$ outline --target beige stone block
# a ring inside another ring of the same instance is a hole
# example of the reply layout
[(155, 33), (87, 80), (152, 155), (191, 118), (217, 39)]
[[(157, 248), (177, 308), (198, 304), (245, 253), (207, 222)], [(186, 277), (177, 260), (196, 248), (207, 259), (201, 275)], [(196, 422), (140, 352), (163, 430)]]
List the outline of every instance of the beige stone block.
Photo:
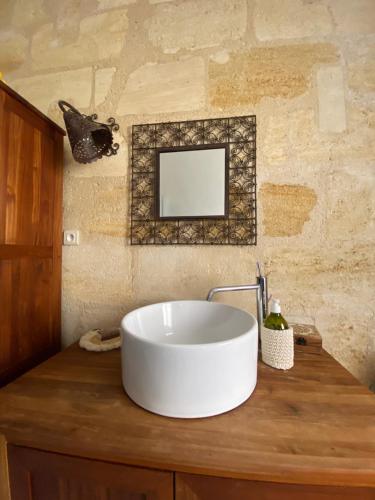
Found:
[(176, 62), (161, 64), (147, 64), (139, 68), (131, 74), (127, 82), (123, 93), (120, 99), (117, 111), (119, 115), (126, 114), (141, 114), (164, 113), (199, 109), (203, 107), (205, 102), (205, 69), (203, 57), (197, 57)]
[(229, 54), (228, 50), (224, 49), (215, 53), (210, 56), (210, 59), (217, 63), (222, 64), (224, 64), (228, 62), (230, 58), (230, 54)]
[[(363, 323), (361, 319), (364, 307), (371, 303), (371, 290), (373, 285), (374, 277), (371, 267), (374, 263), (374, 259), (367, 256), (371, 245), (361, 246), (352, 242), (347, 247), (322, 245), (302, 246), (296, 247), (279, 245), (275, 246), (267, 245), (263, 254), (266, 269), (269, 276), (270, 293), (282, 300), (286, 318), (293, 316), (311, 317), (316, 324), (323, 338), (323, 346), (325, 347), (329, 334), (325, 325), (329, 322), (331, 326), (336, 326), (338, 336), (342, 321)], [(336, 301), (341, 309), (341, 320), (333, 319), (333, 297), (342, 297)], [(358, 296), (362, 296), (362, 307), (356, 311), (350, 306)], [(357, 334), (367, 330), (360, 327)], [(370, 325), (366, 319), (367, 327)]]
[[(84, 332), (80, 332), (80, 320), (82, 313), (82, 309), (81, 304), (76, 301), (71, 300), (68, 291), (64, 289), (64, 282), (63, 280), (62, 294), (61, 317), (62, 334), (61, 339), (62, 347), (63, 349), (67, 347), (79, 339), (79, 338)], [(64, 281), (64, 274), (63, 279)], [(63, 252), (64, 255), (64, 249)]]
[[(342, 136), (338, 134), (328, 134), (319, 130), (318, 119), (315, 112), (310, 109), (305, 118), (302, 109), (300, 113), (293, 113), (297, 120), (297, 123), (292, 123), (290, 132), (291, 156), (294, 160), (294, 165), (301, 165), (304, 169), (310, 165), (316, 165), (322, 162), (328, 166), (329, 162), (337, 160), (347, 153), (345, 139), (341, 140)], [(303, 124), (307, 124), (305, 129), (300, 128)]]
[(350, 160), (353, 164), (358, 165), (365, 161), (372, 161), (375, 156), (375, 139), (374, 118), (375, 108), (372, 112), (368, 104), (360, 107), (354, 107), (346, 102), (347, 118), (347, 130), (341, 134), (326, 133), (319, 130), (315, 111), (311, 108), (301, 108), (288, 113), (285, 125), (288, 129), (289, 141), (289, 161), (293, 161), (296, 169), (298, 165), (309, 165), (324, 164), (329, 165), (333, 162), (341, 165)]
[(358, 168), (353, 168), (353, 166), (340, 166), (340, 168), (336, 168), (328, 175), (326, 180), (328, 188), (326, 228), (327, 238), (335, 242), (373, 241), (375, 245), (375, 175), (373, 165), (369, 164), (365, 164)]
[(365, 101), (361, 103), (353, 101), (355, 103), (350, 103), (347, 110), (348, 120), (349, 125), (353, 129), (357, 127), (359, 129), (363, 132), (367, 131), (371, 133), (370, 141), (373, 137), (375, 126), (375, 103), (370, 103)]
[(98, 10), (104, 10), (108, 9), (117, 8), (133, 4), (137, 2), (137, 0), (99, 0), (98, 6)]
[(308, 187), (300, 185), (282, 185), (266, 183), (261, 186), (260, 193), (260, 199), (263, 210), (263, 217), (264, 235), (269, 236), (293, 236), (302, 233), (304, 225), (310, 218), (310, 213), (316, 204), (317, 200), (317, 196), (314, 190)]
[(364, 54), (360, 54), (348, 64), (348, 82), (351, 89), (358, 93), (371, 92), (375, 92), (375, 45), (372, 45), (365, 49)]
[(47, 113), (49, 106), (55, 105), (57, 101), (61, 99), (69, 102), (79, 108), (86, 108), (90, 105), (92, 81), (92, 68), (89, 67), (81, 69), (48, 74), (12, 80), (10, 83), (13, 88), (40, 110)]
[(95, 75), (95, 105), (98, 105), (104, 102), (106, 98), (111, 87), (113, 77), (116, 71), (115, 66), (110, 68), (105, 68), (96, 70)]
[(180, 49), (196, 49), (215, 46), (220, 44), (226, 40), (238, 40), (245, 34), (247, 21), (247, 9), (245, 0), (205, 0), (204, 2), (190, 1), (185, 1), (178, 4), (163, 4), (158, 6), (155, 14), (147, 24), (150, 40), (155, 46), (160, 47), (166, 52), (174, 52)]
[(80, 24), (80, 31), (79, 35), (75, 41), (70, 43), (65, 43), (63, 39), (59, 37), (54, 28), (53, 24), (46, 24), (33, 36), (31, 51), (34, 69), (58, 68), (57, 67), (76, 65), (83, 65), (113, 58), (119, 56), (124, 44), (125, 33), (128, 23), (126, 10), (122, 9), (107, 12), (84, 18)]
[(232, 54), (227, 64), (219, 64), (213, 61), (209, 62), (209, 92), (211, 105), (222, 109), (234, 106), (257, 104), (262, 98), (266, 97), (290, 99), (304, 94), (310, 86), (313, 65), (333, 63), (337, 61), (338, 57), (336, 46), (329, 44), (304, 44), (273, 47), (258, 47), (242, 53)]
[(315, 36), (324, 36), (329, 35), (332, 31), (332, 24), (330, 15), (327, 7), (316, 2), (304, 2), (301, 0), (258, 0), (254, 12), (254, 23), (256, 36), (259, 40), (264, 41), (279, 39), (284, 39), (303, 38)]
[(14, 8), (12, 22), (13, 26), (17, 27), (24, 28), (34, 25), (48, 22), (49, 17), (45, 9), (44, 2), (43, 0), (16, 0), (14, 3)]
[[(307, 95), (298, 101), (298, 106), (294, 106), (291, 101), (262, 102), (257, 113), (259, 117), (258, 140), (258, 156), (260, 163), (268, 168), (258, 170), (261, 181), (271, 181), (277, 183), (284, 183), (286, 178), (289, 183), (303, 184), (306, 179), (317, 179), (318, 173), (328, 175), (332, 167), (340, 166), (351, 163), (356, 169), (368, 162), (372, 163), (375, 156), (375, 105), (369, 100), (346, 102), (346, 115), (347, 127), (344, 133), (329, 133), (320, 131), (318, 124), (318, 113), (311, 95)], [(323, 183), (322, 188), (327, 185)]]
[(63, 295), (62, 316), (62, 346), (64, 348), (79, 340), (80, 337), (89, 330), (98, 328), (109, 329), (119, 327), (121, 320), (129, 310), (124, 308), (124, 304), (128, 303), (129, 299), (124, 297), (121, 303), (114, 303), (111, 298), (100, 300), (99, 296), (96, 300), (85, 301), (85, 299), (75, 298), (73, 303), (65, 304)]
[(64, 181), (64, 226), (67, 228), (80, 228), (83, 241), (97, 241), (104, 237), (111, 237), (114, 241), (119, 238), (123, 243), (127, 233), (127, 218), (128, 200), (127, 181), (125, 177), (105, 177), (83, 178), (68, 175)]
[(371, 100), (367, 100), (359, 101), (353, 100), (353, 102), (347, 104), (348, 130), (337, 144), (332, 153), (340, 159), (342, 163), (346, 163), (350, 159), (354, 165), (360, 166), (365, 162), (373, 162), (375, 155), (375, 103)]
[(290, 158), (293, 158), (298, 164), (321, 163), (328, 162), (332, 145), (336, 143), (336, 136), (329, 135), (319, 132), (316, 115), (316, 111), (310, 107), (297, 109), (286, 115), (290, 148)]
[(353, 0), (326, 0), (327, 3), (332, 11), (334, 20), (337, 27), (336, 32), (344, 34), (368, 34), (375, 33), (375, 5), (373, 0), (356, 0), (354, 3)]
[[(145, 247), (133, 247), (134, 258), (133, 271), (133, 285), (138, 307), (150, 303), (171, 300), (196, 299), (205, 299), (209, 290), (213, 287), (218, 285), (248, 282), (250, 276), (255, 269), (256, 255), (249, 248), (231, 247), (190, 246)], [(233, 294), (219, 294), (215, 300), (243, 308), (255, 314), (255, 294), (251, 292), (240, 292)]]
[[(329, 351), (357, 376), (361, 376), (361, 380), (365, 382), (372, 371), (372, 360), (375, 347), (370, 345), (373, 332), (373, 312), (370, 305), (373, 301), (374, 265), (375, 253), (371, 250), (373, 243), (358, 243), (353, 240), (330, 246), (326, 240), (323, 245), (315, 245), (298, 247), (287, 244), (267, 245), (264, 250), (263, 257), (268, 274), (271, 293), (282, 300), (286, 317), (298, 315), (312, 318), (323, 338), (323, 347)], [(363, 368), (359, 370), (358, 356), (361, 352)]]
[(312, 305), (306, 298), (302, 299), (305, 305), (305, 310), (308, 315), (316, 318), (316, 307), (326, 304), (323, 295), (324, 292), (349, 294), (356, 287), (360, 286), (366, 295), (371, 292), (374, 275), (375, 254), (371, 251), (372, 242), (342, 242), (339, 246), (336, 241), (332, 245), (325, 241), (323, 246), (319, 242), (309, 245), (291, 245), (287, 242), (283, 244), (270, 241), (265, 247), (263, 253), (264, 264), (267, 272), (272, 273), (272, 287), (278, 290), (283, 287), (294, 289), (295, 293), (300, 294), (306, 293), (315, 297)]
[(0, 26), (5, 28), (3, 29), (8, 29), (12, 22), (12, 16), (14, 7), (14, 3), (11, 1), (0, 1)]
[(131, 262), (130, 250), (124, 246), (123, 241), (103, 236), (88, 242), (83, 238), (79, 247), (63, 247), (62, 314), (63, 344), (68, 345), (78, 339), (80, 335), (93, 328), (106, 328), (118, 326), (121, 319), (127, 311), (126, 306), (132, 307), (131, 270)]
[(130, 265), (129, 252), (124, 245), (110, 243), (106, 238), (102, 238), (95, 241), (91, 241), (87, 243), (83, 242), (78, 249), (64, 249), (63, 268), (64, 266), (64, 286), (66, 293), (75, 299), (79, 298), (85, 302), (94, 301), (97, 303), (103, 302), (107, 303), (110, 299), (114, 302), (120, 303), (122, 299), (126, 297), (126, 279), (129, 279), (130, 273)]
[(316, 310), (317, 326), (320, 331), (324, 332), (323, 347), (349, 371), (364, 384), (369, 385), (374, 382), (375, 368), (373, 361), (375, 357), (375, 347), (373, 339), (373, 311), (367, 306), (374, 299), (369, 295), (364, 297), (360, 282), (347, 294), (339, 293), (332, 294), (327, 291), (322, 292), (327, 305)]
[(74, 0), (64, 0), (64, 2), (57, 2), (54, 6), (56, 10), (55, 18), (56, 26), (58, 33), (58, 37), (61, 42), (62, 43), (74, 41), (77, 37), (79, 32), (79, 27), (81, 15), (81, 9), (82, 5), (80, 1)]
[(284, 112), (275, 114), (277, 116), (270, 116), (265, 134), (263, 146), (261, 149), (261, 153), (265, 161), (269, 165), (282, 165), (286, 164), (289, 157), (290, 145), (288, 135), (288, 127), (289, 115)]
[(0, 32), (0, 70), (6, 78), (6, 73), (19, 67), (26, 59), (26, 52), (28, 45), (28, 40), (24, 36), (13, 31)]
[(318, 98), (319, 112), (319, 127), (322, 132), (343, 132), (346, 128), (346, 120), (345, 99), (343, 73), (341, 67), (337, 66), (328, 66), (319, 68), (317, 75)]

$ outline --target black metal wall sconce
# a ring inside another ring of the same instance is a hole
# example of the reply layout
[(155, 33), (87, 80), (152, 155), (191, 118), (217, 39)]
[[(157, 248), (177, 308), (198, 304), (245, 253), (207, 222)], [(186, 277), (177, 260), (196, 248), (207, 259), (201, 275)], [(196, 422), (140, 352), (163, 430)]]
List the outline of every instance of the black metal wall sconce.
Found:
[(61, 100), (58, 103), (63, 115), (73, 156), (76, 161), (80, 163), (91, 163), (105, 156), (111, 156), (116, 154), (119, 147), (119, 143), (113, 143), (113, 131), (119, 131), (119, 126), (112, 117), (107, 120), (108, 124), (104, 124), (96, 121), (98, 117), (97, 114), (87, 115), (82, 114), (70, 104), (65, 101)]

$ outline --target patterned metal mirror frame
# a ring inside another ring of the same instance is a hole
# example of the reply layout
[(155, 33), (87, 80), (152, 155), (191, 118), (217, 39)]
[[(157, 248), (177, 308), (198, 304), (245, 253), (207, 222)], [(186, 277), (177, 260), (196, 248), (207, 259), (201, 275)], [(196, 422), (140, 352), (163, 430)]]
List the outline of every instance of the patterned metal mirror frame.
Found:
[[(143, 245), (256, 245), (257, 232), (256, 215), (256, 116), (251, 116), (139, 125), (132, 126), (132, 183), (131, 224), (131, 245)], [(228, 182), (226, 192), (228, 208), (228, 215), (224, 217), (181, 218), (173, 219), (158, 218), (157, 201), (157, 164), (159, 153), (167, 149), (176, 151), (196, 149), (204, 149), (205, 145), (208, 149), (217, 146), (228, 148)]]

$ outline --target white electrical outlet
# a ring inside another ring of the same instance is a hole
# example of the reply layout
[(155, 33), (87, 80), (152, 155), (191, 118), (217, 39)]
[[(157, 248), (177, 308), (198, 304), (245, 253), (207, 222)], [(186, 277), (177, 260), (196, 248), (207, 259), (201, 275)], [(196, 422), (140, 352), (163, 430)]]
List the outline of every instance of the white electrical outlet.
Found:
[(65, 230), (63, 234), (63, 244), (67, 246), (74, 246), (79, 245), (79, 230)]

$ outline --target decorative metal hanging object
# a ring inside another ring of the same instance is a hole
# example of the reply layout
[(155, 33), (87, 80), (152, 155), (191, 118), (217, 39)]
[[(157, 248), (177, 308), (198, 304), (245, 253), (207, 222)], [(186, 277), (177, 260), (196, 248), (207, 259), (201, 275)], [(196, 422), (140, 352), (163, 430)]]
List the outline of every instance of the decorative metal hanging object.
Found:
[(60, 100), (58, 104), (63, 113), (63, 115), (73, 156), (76, 161), (80, 163), (90, 163), (105, 156), (116, 155), (119, 148), (119, 143), (113, 143), (113, 136), (112, 131), (119, 131), (119, 126), (112, 117), (107, 120), (108, 124), (98, 123), (96, 114), (88, 115), (83, 114), (66, 101)]

